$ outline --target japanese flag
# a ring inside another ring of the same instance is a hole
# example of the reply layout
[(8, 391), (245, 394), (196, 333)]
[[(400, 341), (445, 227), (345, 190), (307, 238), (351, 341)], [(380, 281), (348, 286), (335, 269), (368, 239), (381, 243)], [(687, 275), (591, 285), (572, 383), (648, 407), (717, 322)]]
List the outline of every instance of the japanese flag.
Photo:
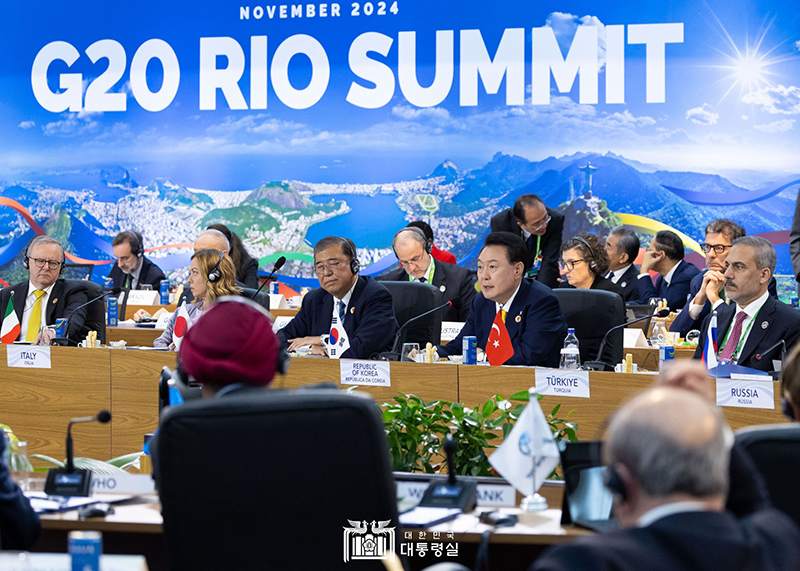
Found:
[(18, 318), (13, 306), (13, 301), (14, 297), (12, 292), (5, 311), (0, 332), (0, 340), (2, 343), (9, 344), (13, 343), (19, 335), (21, 330), (21, 326)]
[(504, 322), (502, 318), (502, 309), (496, 315), (487, 342), (485, 350), (487, 359), (491, 365), (498, 366), (504, 363), (514, 355), (514, 350)]
[(178, 309), (173, 329), (173, 341), (176, 350), (180, 350), (180, 345), (188, 329), (192, 324), (191, 318), (189, 316), (184, 302)]

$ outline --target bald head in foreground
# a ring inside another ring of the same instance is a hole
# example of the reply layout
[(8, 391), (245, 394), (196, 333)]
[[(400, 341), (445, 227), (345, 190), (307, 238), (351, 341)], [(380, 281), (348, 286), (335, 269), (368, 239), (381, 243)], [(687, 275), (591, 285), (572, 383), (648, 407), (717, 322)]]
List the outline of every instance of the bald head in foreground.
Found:
[(608, 470), (608, 485), (615, 497), (615, 513), (622, 529), (590, 537), (575, 543), (550, 550), (534, 563), (532, 570), (593, 570), (648, 571), (711, 570), (779, 570), (800, 569), (800, 531), (786, 515), (771, 509), (762, 509), (740, 519), (723, 510), (729, 483), (730, 434), (722, 416), (714, 405), (692, 391), (668, 386), (651, 389), (621, 408), (610, 424), (604, 455)]

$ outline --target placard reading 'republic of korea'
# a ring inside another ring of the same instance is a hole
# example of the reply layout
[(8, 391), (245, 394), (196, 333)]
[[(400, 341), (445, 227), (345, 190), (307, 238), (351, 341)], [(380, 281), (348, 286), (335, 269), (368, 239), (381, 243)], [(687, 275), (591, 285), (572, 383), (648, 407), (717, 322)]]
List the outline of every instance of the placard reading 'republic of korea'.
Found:
[(774, 392), (774, 386), (772, 380), (764, 381), (725, 379), (719, 378), (716, 382), (717, 405), (721, 406), (766, 409), (775, 409)]
[(350, 360), (342, 359), (340, 362), (340, 381), (342, 385), (355, 385), (376, 386), (391, 387), (390, 362), (385, 362)]
[(565, 370), (535, 369), (535, 384), (538, 394), (547, 395), (584, 398), (590, 398), (589, 371)]

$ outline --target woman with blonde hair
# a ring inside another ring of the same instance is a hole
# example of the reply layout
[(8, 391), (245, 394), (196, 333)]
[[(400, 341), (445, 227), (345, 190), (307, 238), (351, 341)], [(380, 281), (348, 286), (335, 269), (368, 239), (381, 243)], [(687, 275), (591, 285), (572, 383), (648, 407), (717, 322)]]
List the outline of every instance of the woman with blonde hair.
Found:
[[(241, 289), (236, 284), (236, 270), (230, 257), (215, 249), (205, 249), (195, 252), (191, 259), (188, 283), (195, 300), (185, 308), (192, 322), (200, 317), (217, 298), (228, 295), (241, 295)], [(154, 347), (168, 347), (174, 350), (173, 335), (174, 327), (178, 312), (177, 310), (169, 321), (163, 334), (154, 341)]]

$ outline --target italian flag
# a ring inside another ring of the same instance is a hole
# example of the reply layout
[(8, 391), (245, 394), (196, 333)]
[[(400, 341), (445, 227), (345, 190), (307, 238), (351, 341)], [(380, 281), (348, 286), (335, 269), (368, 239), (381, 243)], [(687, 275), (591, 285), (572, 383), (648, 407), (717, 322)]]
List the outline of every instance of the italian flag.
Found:
[(14, 342), (20, 334), (21, 326), (13, 306), (13, 295), (9, 299), (2, 323), (2, 327), (0, 330), (0, 341), (5, 344), (10, 344)]

